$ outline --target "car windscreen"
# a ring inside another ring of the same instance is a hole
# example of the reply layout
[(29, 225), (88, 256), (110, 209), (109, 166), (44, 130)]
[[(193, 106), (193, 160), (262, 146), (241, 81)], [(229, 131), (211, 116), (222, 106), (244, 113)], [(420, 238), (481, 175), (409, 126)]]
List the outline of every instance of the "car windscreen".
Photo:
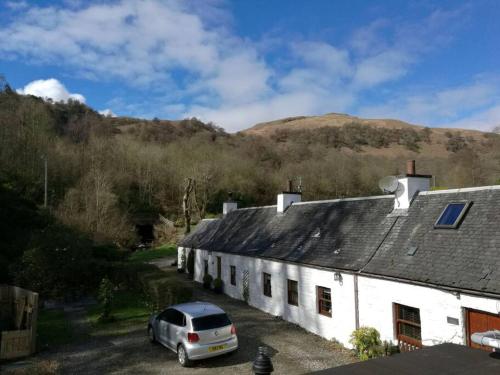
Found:
[(200, 331), (214, 329), (224, 327), (232, 324), (229, 318), (226, 314), (215, 314), (201, 317), (193, 318), (192, 323), (194, 331)]

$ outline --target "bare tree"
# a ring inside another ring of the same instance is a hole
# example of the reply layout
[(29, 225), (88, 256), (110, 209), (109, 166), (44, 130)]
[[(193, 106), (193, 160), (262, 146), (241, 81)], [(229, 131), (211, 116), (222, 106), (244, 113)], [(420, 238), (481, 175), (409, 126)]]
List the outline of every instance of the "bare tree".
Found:
[(206, 174), (202, 176), (203, 182), (201, 185), (194, 179), (194, 187), (193, 191), (194, 195), (194, 201), (195, 207), (198, 213), (200, 220), (205, 218), (207, 205), (209, 196), (209, 187), (211, 180), (211, 176)]
[(187, 177), (185, 180), (183, 200), (183, 210), (185, 222), (185, 234), (189, 234), (191, 230), (191, 202), (190, 198), (194, 188), (195, 182), (194, 178)]

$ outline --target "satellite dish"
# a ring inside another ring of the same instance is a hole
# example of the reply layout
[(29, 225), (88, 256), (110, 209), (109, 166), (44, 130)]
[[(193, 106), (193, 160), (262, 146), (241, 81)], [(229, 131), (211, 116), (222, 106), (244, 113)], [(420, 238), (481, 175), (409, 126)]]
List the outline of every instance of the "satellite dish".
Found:
[(393, 176), (387, 176), (380, 179), (378, 184), (381, 190), (385, 193), (394, 193), (397, 191), (399, 184), (397, 177)]

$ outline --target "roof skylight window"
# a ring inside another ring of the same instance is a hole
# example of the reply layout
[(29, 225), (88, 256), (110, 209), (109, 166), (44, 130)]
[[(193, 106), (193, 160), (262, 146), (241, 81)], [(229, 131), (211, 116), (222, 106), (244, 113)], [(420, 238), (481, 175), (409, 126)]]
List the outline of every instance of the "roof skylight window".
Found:
[(460, 223), (467, 211), (470, 205), (470, 202), (455, 202), (447, 205), (436, 222), (434, 226), (435, 228), (456, 229)]

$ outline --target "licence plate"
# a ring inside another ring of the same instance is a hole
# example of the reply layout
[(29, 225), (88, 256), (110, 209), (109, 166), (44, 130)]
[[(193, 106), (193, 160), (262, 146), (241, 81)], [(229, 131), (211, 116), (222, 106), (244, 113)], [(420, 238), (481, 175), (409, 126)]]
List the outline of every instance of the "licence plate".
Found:
[(208, 348), (208, 351), (211, 352), (222, 350), (226, 348), (227, 346), (225, 343), (224, 345), (212, 346)]

